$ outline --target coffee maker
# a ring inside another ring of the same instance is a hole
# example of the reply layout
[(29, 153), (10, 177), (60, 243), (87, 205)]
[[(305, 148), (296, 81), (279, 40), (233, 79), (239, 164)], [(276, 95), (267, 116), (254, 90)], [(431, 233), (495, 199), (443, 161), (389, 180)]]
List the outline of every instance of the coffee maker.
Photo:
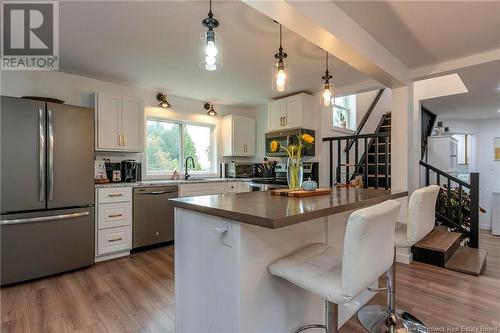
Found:
[(134, 160), (123, 160), (121, 163), (122, 177), (122, 181), (127, 182), (134, 182), (139, 181), (142, 179), (141, 172), (141, 163), (137, 162)]

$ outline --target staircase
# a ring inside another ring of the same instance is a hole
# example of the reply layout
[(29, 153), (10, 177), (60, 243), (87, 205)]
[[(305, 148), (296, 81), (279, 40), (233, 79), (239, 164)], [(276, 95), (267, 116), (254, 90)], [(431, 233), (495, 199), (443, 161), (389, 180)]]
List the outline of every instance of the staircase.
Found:
[[(391, 188), (391, 151), (391, 142), (386, 138), (373, 138), (368, 145), (368, 155), (366, 167), (367, 167), (367, 188)], [(375, 131), (376, 134), (385, 133), (390, 135), (391, 131), (391, 113), (385, 113), (382, 117)], [(366, 152), (357, 163), (361, 164), (366, 158)]]
[(479, 173), (470, 173), (470, 185), (426, 163), (421, 161), (420, 165), (424, 169), (426, 186), (432, 183), (437, 184), (441, 187), (436, 206), (436, 216), (437, 226), (434, 231), (425, 237), (412, 248), (413, 260), (476, 276), (481, 275), (485, 268), (487, 251), (479, 249)]

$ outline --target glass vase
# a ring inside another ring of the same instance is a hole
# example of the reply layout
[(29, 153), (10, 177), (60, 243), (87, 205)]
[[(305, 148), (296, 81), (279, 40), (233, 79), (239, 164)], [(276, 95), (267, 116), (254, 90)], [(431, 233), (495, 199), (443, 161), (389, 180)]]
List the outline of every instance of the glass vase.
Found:
[(301, 189), (303, 180), (303, 168), (302, 161), (300, 157), (289, 157), (287, 163), (287, 180), (289, 189), (293, 190), (297, 190)]

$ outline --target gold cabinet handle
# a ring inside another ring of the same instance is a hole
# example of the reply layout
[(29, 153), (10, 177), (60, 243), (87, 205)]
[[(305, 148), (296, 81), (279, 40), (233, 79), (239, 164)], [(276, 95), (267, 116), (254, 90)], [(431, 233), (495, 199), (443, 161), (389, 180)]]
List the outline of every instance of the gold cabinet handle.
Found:
[(111, 214), (113, 215), (108, 215), (109, 218), (118, 217), (124, 216), (121, 214)]
[(119, 197), (124, 195), (120, 193), (119, 193), (115, 194), (108, 194), (108, 197)]
[(122, 146), (125, 146), (125, 135), (122, 135)]
[(115, 242), (123, 240), (123, 237), (118, 237), (120, 238), (111, 239), (107, 242)]

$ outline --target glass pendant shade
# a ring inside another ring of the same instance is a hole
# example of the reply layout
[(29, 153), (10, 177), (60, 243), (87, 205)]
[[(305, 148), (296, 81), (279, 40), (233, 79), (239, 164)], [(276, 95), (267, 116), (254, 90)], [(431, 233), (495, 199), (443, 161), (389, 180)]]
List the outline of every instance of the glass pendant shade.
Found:
[(325, 74), (320, 78), (325, 81), (322, 85), (320, 92), (320, 100), (322, 105), (326, 107), (330, 106), (332, 104), (332, 100), (334, 96), (334, 87), (333, 83), (330, 83), (330, 81), (333, 77), (334, 76), (330, 75), (329, 69), (328, 56), (328, 52), (325, 52)]
[(326, 82), (322, 85), (321, 90), (321, 95), (320, 97), (322, 105), (326, 107), (330, 106), (332, 104), (332, 100), (334, 95), (334, 88), (333, 84), (329, 82)]
[(272, 75), (272, 82), (273, 90), (279, 92), (284, 92), (288, 90), (289, 90), (290, 86), (289, 85), (290, 80), (289, 69), (288, 65), (283, 62), (278, 62), (273, 66)]
[(215, 32), (210, 30), (208, 31), (203, 31), (201, 35), (201, 56), (200, 67), (205, 70), (210, 71), (214, 71), (222, 68), (223, 64), (223, 54), (222, 49), (221, 42), (219, 38), (216, 39)]

